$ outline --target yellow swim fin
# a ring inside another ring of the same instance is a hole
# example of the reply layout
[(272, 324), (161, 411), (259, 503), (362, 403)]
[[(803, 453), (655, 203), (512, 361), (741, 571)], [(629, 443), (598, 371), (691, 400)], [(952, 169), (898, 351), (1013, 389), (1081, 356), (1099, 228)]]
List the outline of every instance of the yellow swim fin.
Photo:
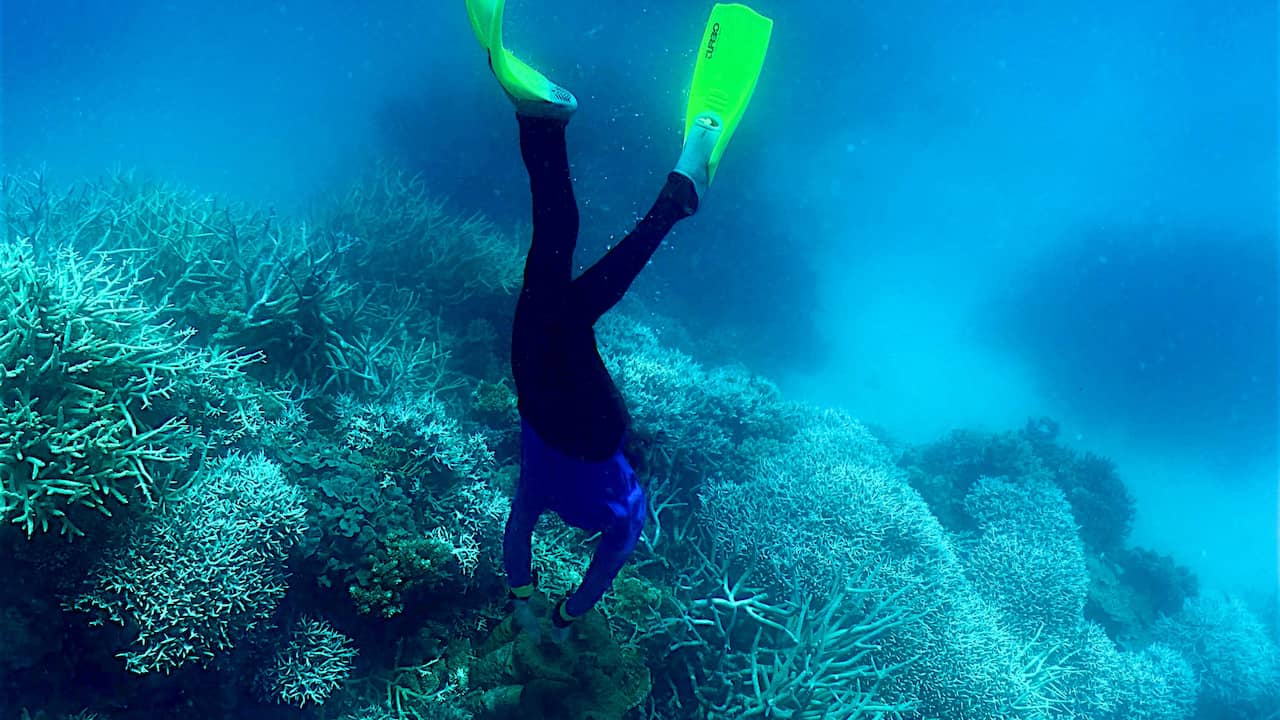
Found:
[(689, 140), (690, 131), (701, 116), (710, 116), (722, 129), (710, 154), (708, 180), (713, 179), (720, 159), (748, 105), (763, 67), (771, 35), (773, 21), (744, 5), (735, 3), (718, 3), (713, 8), (705, 29), (690, 88), (685, 127), (685, 141)]
[[(534, 114), (552, 114), (571, 113), (576, 107), (576, 101), (571, 94), (519, 59), (504, 47), (502, 30), (505, 0), (466, 0), (468, 15), (474, 32), (481, 46), (488, 51), (490, 67), (501, 85), (516, 105), (518, 111)], [(555, 108), (545, 108), (540, 111), (538, 106), (543, 103), (550, 103)]]
[(490, 30), (495, 16), (501, 17), (501, 12), (497, 6), (496, 0), (466, 0), (466, 7), (472, 28), (480, 45), (487, 51), (489, 47)]

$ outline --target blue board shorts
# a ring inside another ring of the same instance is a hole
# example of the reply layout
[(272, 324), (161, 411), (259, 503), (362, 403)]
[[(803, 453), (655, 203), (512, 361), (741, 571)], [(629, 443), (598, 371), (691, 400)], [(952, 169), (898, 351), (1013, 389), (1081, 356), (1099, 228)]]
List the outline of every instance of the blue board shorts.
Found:
[(521, 473), (515, 501), (524, 510), (540, 514), (547, 509), (555, 512), (569, 525), (591, 532), (604, 532), (611, 529), (624, 531), (628, 535), (638, 536), (646, 517), (646, 499), (635, 472), (623, 454), (622, 443), (613, 455), (602, 461), (586, 461), (569, 456), (546, 444), (526, 421), (522, 419), (521, 456)]
[(510, 585), (515, 588), (532, 584), (531, 539), (538, 517), (547, 510), (554, 511), (569, 525), (601, 535), (580, 586), (565, 599), (564, 610), (575, 617), (585, 614), (598, 602), (635, 549), (646, 519), (646, 498), (635, 473), (620, 449), (606, 460), (595, 462), (573, 458), (547, 445), (528, 424), (522, 421), (521, 475), (504, 534), (503, 561)]

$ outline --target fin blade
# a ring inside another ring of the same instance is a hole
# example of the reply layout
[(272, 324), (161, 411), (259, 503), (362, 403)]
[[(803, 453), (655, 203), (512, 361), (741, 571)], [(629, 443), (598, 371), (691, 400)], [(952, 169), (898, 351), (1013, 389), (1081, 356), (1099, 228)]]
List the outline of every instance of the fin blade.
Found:
[(504, 47), (502, 22), (506, 0), (468, 0), (468, 9), (472, 8), (473, 4), (482, 8), (487, 5), (492, 8), (490, 15), (490, 22), (487, 28), (485, 46), (489, 49), (491, 66), (495, 75), (507, 93), (517, 100), (532, 100), (551, 101), (553, 97), (552, 90), (554, 86), (543, 74), (519, 59)]
[(491, 30), (495, 17), (501, 18), (495, 0), (465, 0), (466, 7), (471, 26), (480, 45), (487, 50), (490, 46), (490, 40)]
[(505, 90), (514, 98), (521, 100), (539, 100), (549, 102), (553, 100), (553, 83), (543, 74), (517, 58), (509, 51), (502, 49), (501, 51), (492, 53), (491, 58), (495, 73)]
[(719, 116), (724, 129), (711, 155), (709, 170), (713, 178), (721, 157), (749, 103), (762, 70), (772, 31), (773, 21), (744, 5), (736, 3), (718, 3), (713, 8), (705, 28), (691, 85), (685, 125), (686, 138), (697, 116), (706, 112), (712, 112)]

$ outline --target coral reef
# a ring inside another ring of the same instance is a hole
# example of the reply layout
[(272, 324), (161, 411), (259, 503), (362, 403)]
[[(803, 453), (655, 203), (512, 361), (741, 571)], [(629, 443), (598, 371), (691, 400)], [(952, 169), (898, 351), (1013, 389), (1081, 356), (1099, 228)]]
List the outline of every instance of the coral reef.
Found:
[(184, 492), (142, 523), (124, 546), (109, 556), (96, 570), (89, 589), (72, 603), (75, 609), (94, 614), (96, 624), (114, 623), (136, 635), (122, 655), (129, 670), (136, 673), (169, 672), (190, 662), (206, 663), (232, 648), (257, 625), (272, 616), (286, 589), (286, 561), (290, 547), (300, 539), (305, 527), (305, 506), (301, 490), (282, 475), (278, 466), (261, 457), (230, 454), (199, 475)]
[[(454, 214), (417, 178), (381, 167), (308, 220), (296, 220), (122, 175), (56, 192), (40, 176), (6, 179), (0, 259), (0, 568), (17, 580), (0, 593), (0, 716), (114, 718), (258, 716), (388, 720), (849, 718), (981, 720), (1213, 720), (1275, 716), (1280, 676), (1275, 633), (1241, 602), (1199, 596), (1196, 578), (1165, 555), (1127, 546), (1135, 506), (1113, 462), (1062, 444), (1056, 422), (1042, 418), (1003, 434), (960, 430), (925, 446), (904, 445), (844, 413), (788, 401), (773, 383), (740, 366), (711, 367), (689, 332), (646, 326), (634, 299), (598, 324), (600, 350), (634, 416), (626, 450), (645, 487), (650, 515), (632, 562), (563, 646), (512, 633), (500, 560), (502, 531), (519, 468), (516, 400), (506, 369), (506, 332), (520, 276), (521, 244), (480, 217)], [(594, 539), (548, 516), (534, 537), (540, 613), (580, 583)]]

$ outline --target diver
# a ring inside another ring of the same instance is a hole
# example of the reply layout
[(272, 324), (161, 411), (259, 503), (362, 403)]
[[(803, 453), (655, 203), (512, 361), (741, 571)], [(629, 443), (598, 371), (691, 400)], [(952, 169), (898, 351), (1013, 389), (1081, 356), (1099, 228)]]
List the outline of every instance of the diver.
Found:
[[(704, 36), (691, 90), (683, 149), (651, 209), (630, 234), (575, 279), (572, 270), (579, 220), (567, 156), (566, 127), (578, 104), (573, 95), (512, 55), (502, 44), (502, 20), (505, 0), (466, 0), (470, 20), (496, 78), (515, 107), (522, 158), (531, 183), (533, 230), (513, 322), (511, 359), (521, 421), (520, 475), (504, 535), (503, 559), (516, 628), (539, 638), (538, 620), (529, 603), (535, 589), (531, 566), (532, 535), (539, 517), (550, 509), (572, 526), (600, 535), (593, 557), (580, 585), (551, 610), (551, 639), (563, 642), (573, 621), (583, 616), (600, 600), (631, 555), (646, 521), (646, 496), (623, 453), (630, 419), (625, 404), (598, 352), (593, 325), (620, 300), (675, 224), (696, 212), (714, 176), (719, 158), (748, 102), (764, 58), (772, 22), (740, 5), (716, 5)], [(734, 43), (725, 42), (728, 26), (740, 30)]]

